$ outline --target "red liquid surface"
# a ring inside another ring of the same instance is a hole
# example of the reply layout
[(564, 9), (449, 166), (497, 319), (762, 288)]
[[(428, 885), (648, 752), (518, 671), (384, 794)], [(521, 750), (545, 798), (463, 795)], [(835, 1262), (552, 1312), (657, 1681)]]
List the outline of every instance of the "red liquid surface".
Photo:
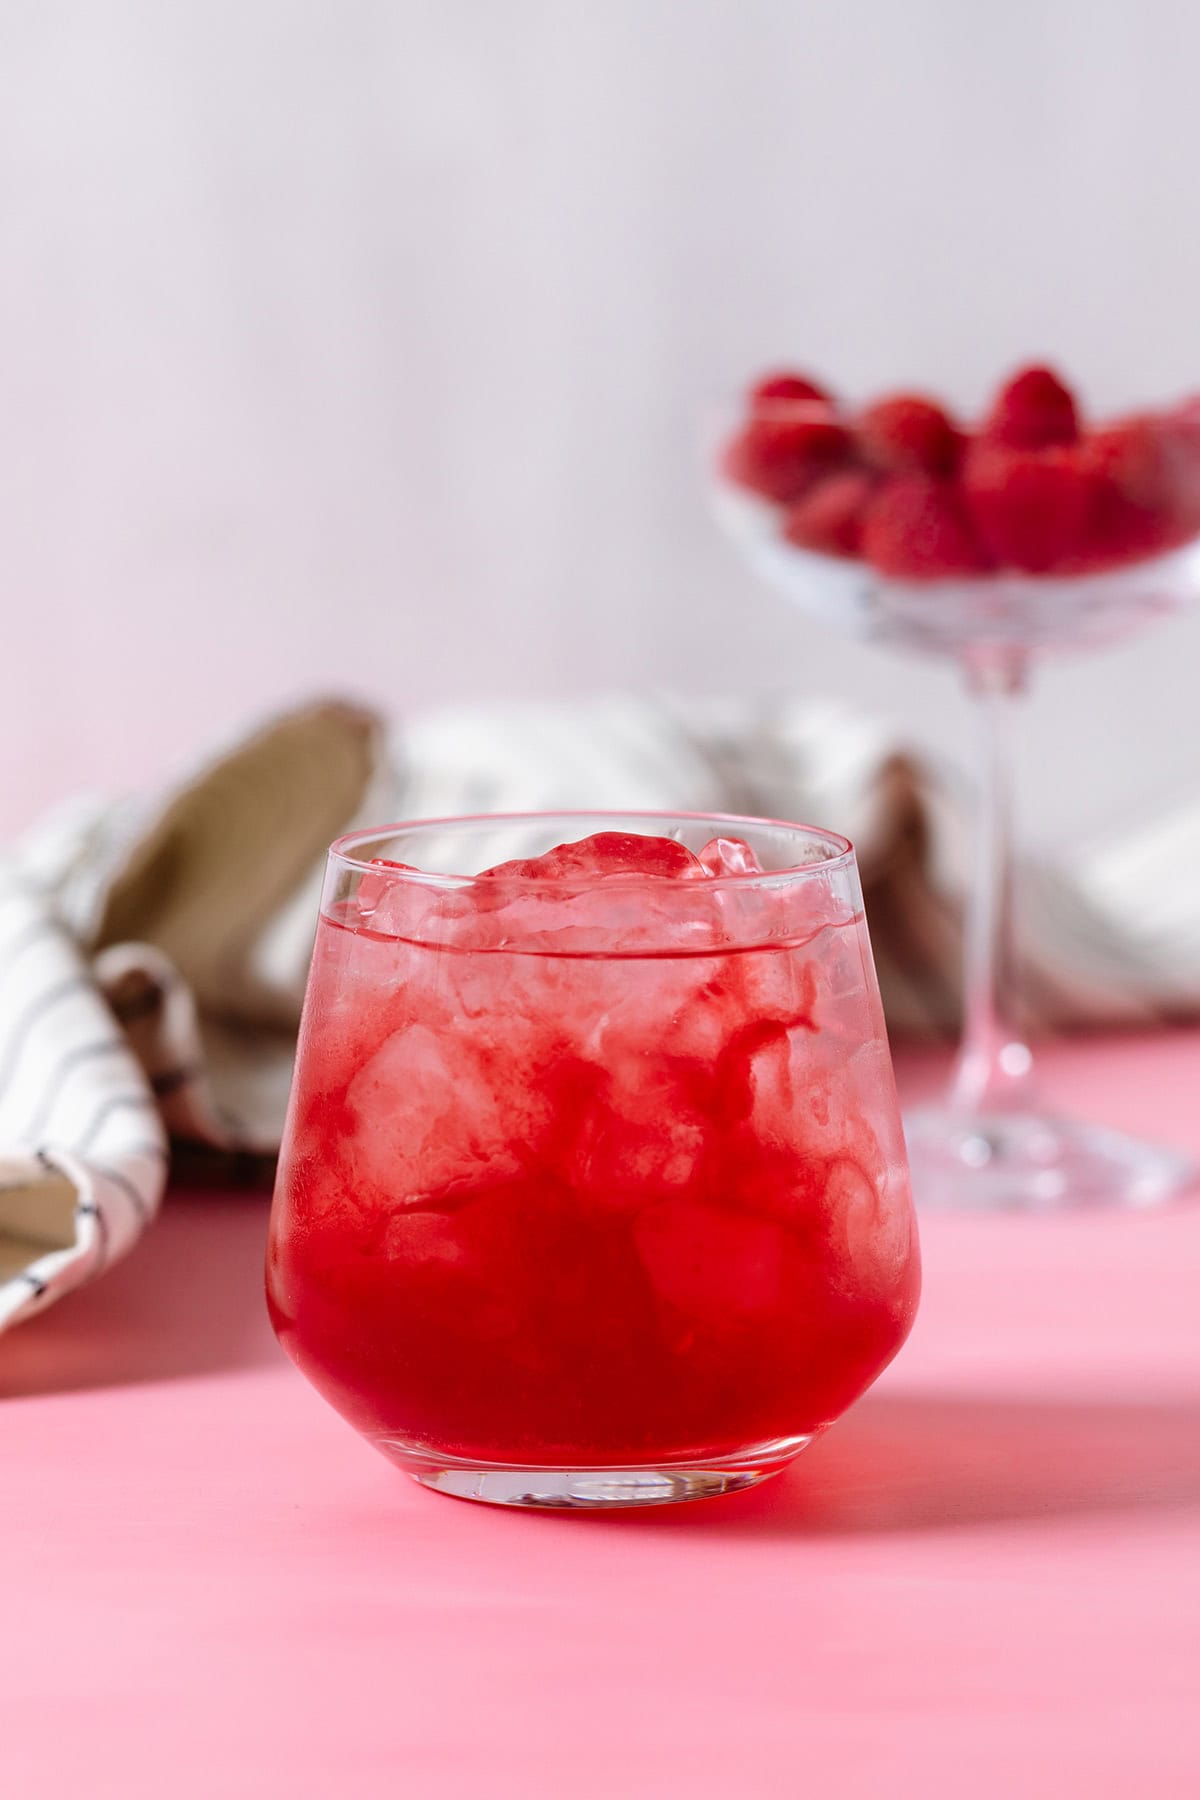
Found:
[(267, 1297), (281, 1342), (311, 1381), (362, 1433), (422, 1450), (501, 1463), (596, 1466), (714, 1457), (820, 1429), (857, 1397), (901, 1346), (916, 1308), (919, 1268), (896, 1099), (862, 919), (833, 912), (798, 921), (793, 941), (754, 947), (650, 954), (594, 955), (581, 899), (577, 929), (525, 933), (534, 950), (484, 948), (504, 931), (460, 930), (456, 944), (415, 941), (412, 911), (363, 908), (352, 903), (320, 924), (270, 1238)]

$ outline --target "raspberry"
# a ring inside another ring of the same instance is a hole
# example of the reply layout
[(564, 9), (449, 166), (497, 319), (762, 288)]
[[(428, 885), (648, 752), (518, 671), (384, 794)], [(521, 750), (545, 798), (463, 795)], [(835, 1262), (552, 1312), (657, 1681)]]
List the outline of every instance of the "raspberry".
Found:
[(883, 574), (917, 580), (981, 573), (988, 563), (972, 531), (958, 492), (952, 484), (924, 476), (896, 476), (885, 482), (867, 505), (862, 531), (862, 551), (867, 561)]
[(1070, 391), (1049, 368), (1035, 366), (1019, 371), (998, 392), (983, 434), (992, 442), (1016, 449), (1038, 449), (1072, 443), (1080, 433), (1075, 400)]
[(1172, 506), (1171, 454), (1158, 423), (1149, 417), (1135, 417), (1093, 430), (1079, 449), (1083, 463), (1095, 478), (1095, 492), (1085, 539), (1071, 565), (1081, 571), (1116, 566), (1157, 553), (1169, 537)]
[(962, 481), (967, 511), (984, 546), (997, 563), (1031, 572), (1046, 573), (1075, 556), (1084, 546), (1100, 486), (1077, 447), (1028, 450), (1006, 448), (984, 439), (970, 445), (965, 460)]
[(1092, 430), (1079, 444), (1076, 454), (1092, 485), (1088, 517), (1081, 543), (1060, 565), (1069, 573), (1089, 573), (1146, 559), (1183, 544), (1200, 530), (1200, 434), (1190, 425), (1184, 408), (1167, 415), (1135, 415)]
[(724, 474), (732, 481), (780, 504), (795, 501), (821, 476), (846, 457), (849, 441), (847, 431), (835, 421), (831, 410), (808, 403), (794, 405), (775, 402), (748, 421), (726, 447), (723, 459)]
[(1056, 564), (1055, 574), (1076, 576), (1104, 572), (1161, 554), (1172, 546), (1170, 529), (1161, 518), (1130, 503), (1113, 489), (1096, 503), (1087, 530), (1079, 547)]
[(788, 541), (803, 549), (837, 556), (854, 557), (859, 553), (863, 515), (876, 485), (871, 475), (863, 471), (850, 469), (825, 476), (791, 507), (784, 521), (783, 534)]
[(750, 389), (749, 400), (752, 407), (762, 402), (782, 400), (829, 403), (831, 397), (826, 391), (803, 375), (786, 371), (777, 371), (760, 378)]
[(695, 856), (675, 840), (632, 833), (604, 832), (579, 840), (561, 844), (540, 856), (506, 862), (484, 870), (480, 877), (565, 881), (616, 875), (633, 875), (676, 879), (700, 876), (705, 872)]
[(1200, 412), (1192, 406), (1183, 406), (1156, 421), (1161, 437), (1165, 499), (1164, 510), (1169, 516), (1175, 542), (1183, 542), (1200, 531)]
[(1080, 454), (1085, 466), (1129, 501), (1150, 510), (1158, 510), (1170, 504), (1170, 458), (1161, 425), (1152, 417), (1134, 417), (1094, 429), (1081, 444)]
[(941, 406), (919, 395), (902, 394), (876, 401), (858, 419), (856, 435), (859, 451), (866, 461), (887, 472), (952, 475), (960, 458), (963, 438)]

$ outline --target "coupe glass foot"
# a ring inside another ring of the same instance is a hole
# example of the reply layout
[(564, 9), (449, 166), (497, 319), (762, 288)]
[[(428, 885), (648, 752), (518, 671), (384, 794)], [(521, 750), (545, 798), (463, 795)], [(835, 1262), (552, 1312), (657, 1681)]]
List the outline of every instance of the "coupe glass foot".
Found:
[(1197, 1164), (1181, 1153), (1099, 1126), (1029, 1113), (967, 1115), (945, 1107), (921, 1109), (905, 1116), (914, 1198), (919, 1209), (982, 1212), (1013, 1210), (1049, 1212), (1068, 1209), (1150, 1208), (1181, 1196), (1198, 1178)]

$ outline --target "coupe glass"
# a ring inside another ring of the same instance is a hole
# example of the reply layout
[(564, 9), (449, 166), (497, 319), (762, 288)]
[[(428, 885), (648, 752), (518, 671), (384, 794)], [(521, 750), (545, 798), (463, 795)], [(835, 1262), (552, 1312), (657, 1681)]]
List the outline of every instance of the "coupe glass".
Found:
[[(456, 1496), (529, 1507), (598, 1507), (684, 1500), (744, 1488), (781, 1469), (865, 1390), (899, 1349), (914, 1317), (920, 1272), (902, 1130), (852, 846), (823, 831), (750, 819), (583, 815), (468, 818), (409, 824), (341, 839), (330, 854), (269, 1237), (267, 1289), (275, 1332), (303, 1373), (365, 1438), (421, 1483)], [(626, 873), (549, 880), (490, 867), (596, 833), (667, 839), (692, 851), (719, 840), (689, 879)]]
[(973, 877), (966, 913), (963, 1034), (944, 1103), (909, 1113), (905, 1123), (917, 1205), (989, 1210), (1157, 1204), (1174, 1196), (1196, 1177), (1192, 1161), (1175, 1151), (1046, 1111), (1035, 1084), (1033, 1057), (1022, 1033), (1014, 981), (1010, 734), (1014, 704), (1025, 692), (1036, 656), (1108, 645), (1195, 600), (1200, 589), (1200, 551), (1196, 539), (1163, 555), (1109, 571), (1070, 578), (1004, 572), (968, 578), (904, 581), (880, 575), (865, 562), (796, 548), (782, 536), (779, 510), (727, 479), (721, 456), (745, 416), (745, 407), (729, 406), (715, 424), (708, 470), (717, 519), (756, 572), (792, 602), (844, 633), (951, 659), (959, 665), (975, 703), (980, 740), (978, 809)]

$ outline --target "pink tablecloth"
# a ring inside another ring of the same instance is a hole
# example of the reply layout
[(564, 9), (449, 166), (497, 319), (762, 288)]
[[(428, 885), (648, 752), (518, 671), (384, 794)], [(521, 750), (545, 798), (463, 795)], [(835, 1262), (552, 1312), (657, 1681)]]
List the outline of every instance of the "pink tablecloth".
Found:
[[(0, 1346), (0, 1594), (0, 1792), (8, 1799), (234, 1800), (430, 1796), (710, 1797), (935, 1795), (1060, 1800), (1200, 1794), (1200, 1207), (1147, 1217), (925, 1221), (926, 1298), (914, 1339), (873, 1395), (780, 1481), (733, 1499), (639, 1516), (538, 1516), (473, 1507), (419, 1491), (352, 1436), (273, 1349), (259, 1303), (262, 1199), (180, 1196), (129, 1265)], [(1049, 1072), (1059, 1097), (1113, 1121), (1200, 1145), (1200, 1035), (1059, 1050)]]

